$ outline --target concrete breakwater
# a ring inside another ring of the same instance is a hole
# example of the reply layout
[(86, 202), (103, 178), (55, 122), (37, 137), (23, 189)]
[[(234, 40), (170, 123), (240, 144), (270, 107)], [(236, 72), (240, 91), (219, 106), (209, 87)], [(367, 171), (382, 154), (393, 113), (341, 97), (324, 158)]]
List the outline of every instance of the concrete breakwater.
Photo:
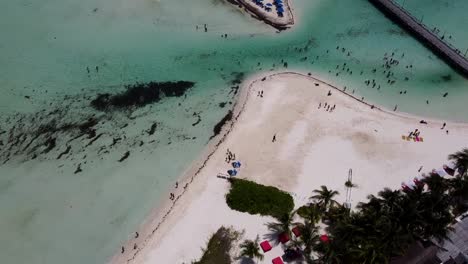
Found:
[(463, 55), (461, 51), (449, 45), (436, 35), (431, 32), (421, 21), (419, 21), (392, 0), (368, 0), (372, 3), (388, 17), (396, 23), (400, 25), (413, 35), (422, 43), (452, 67), (464, 76), (468, 78), (468, 60)]

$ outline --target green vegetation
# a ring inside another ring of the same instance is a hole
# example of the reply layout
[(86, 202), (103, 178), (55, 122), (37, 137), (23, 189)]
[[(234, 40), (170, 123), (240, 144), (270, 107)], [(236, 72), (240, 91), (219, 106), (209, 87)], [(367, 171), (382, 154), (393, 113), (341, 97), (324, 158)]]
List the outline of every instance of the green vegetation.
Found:
[(233, 242), (239, 238), (239, 233), (234, 230), (230, 228), (221, 227), (215, 234), (213, 234), (204, 250), (204, 254), (199, 261), (193, 262), (193, 264), (231, 264), (232, 262), (229, 253), (231, 249)]
[(231, 209), (252, 214), (269, 215), (279, 219), (285, 215), (288, 215), (293, 210), (294, 206), (293, 198), (289, 194), (274, 187), (261, 185), (251, 181), (240, 179), (231, 179), (231, 188), (226, 197), (226, 202)]
[(271, 233), (270, 232), (270, 237), (271, 237), (276, 240), (280, 239), (279, 238), (279, 235), (284, 234), (291, 236), (291, 226), (296, 225), (296, 223), (293, 223), (295, 212), (285, 214), (274, 222), (271, 222), (266, 224)]
[(259, 243), (259, 237), (257, 236), (255, 240), (246, 240), (240, 245), (241, 251), (241, 255), (242, 257), (246, 257), (252, 259), (256, 259), (263, 260), (264, 257), (260, 250)]
[(321, 190), (314, 190), (313, 193), (317, 193), (313, 196), (309, 198), (316, 202), (319, 207), (324, 211), (328, 211), (330, 207), (331, 207), (337, 204), (337, 202), (332, 198), (335, 196), (339, 194), (339, 192), (337, 191), (330, 190), (325, 186), (321, 186)]
[(308, 220), (312, 222), (313, 224), (317, 224), (321, 219), (323, 212), (321, 208), (316, 204), (308, 204), (310, 205), (305, 205), (297, 209), (297, 214), (303, 218)]
[[(392, 257), (404, 255), (412, 244), (416, 241), (427, 241), (431, 239), (441, 240), (446, 238), (456, 217), (468, 210), (468, 174), (466, 170), (468, 166), (468, 148), (449, 156), (458, 167), (459, 174), (454, 177), (443, 178), (432, 172), (411, 190), (391, 190), (387, 188), (379, 192), (377, 196), (370, 195), (368, 201), (358, 204), (356, 210), (352, 211), (337, 203), (332, 198), (338, 193), (323, 186), (318, 190), (314, 190), (313, 203), (309, 204), (298, 209), (297, 213), (304, 218), (304, 224), (298, 224), (302, 235), (298, 238), (294, 238), (292, 245), (294, 249), (300, 251), (308, 263), (326, 263), (330, 264), (347, 263), (364, 263), (368, 264), (379, 263), (388, 263)], [(320, 241), (315, 224), (321, 220), (326, 224), (325, 230), (329, 238), (328, 242)], [(294, 226), (298, 225), (286, 219), (281, 224), (277, 223), (276, 227), (286, 230), (286, 226)]]

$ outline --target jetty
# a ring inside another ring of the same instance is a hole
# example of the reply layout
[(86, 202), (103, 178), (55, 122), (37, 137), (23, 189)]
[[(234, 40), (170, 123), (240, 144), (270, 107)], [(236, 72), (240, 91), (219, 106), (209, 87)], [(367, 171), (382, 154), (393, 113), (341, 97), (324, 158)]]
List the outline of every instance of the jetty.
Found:
[(389, 18), (404, 28), (438, 56), (453, 68), (466, 77), (468, 77), (468, 61), (464, 56), (459, 49), (453, 47), (435, 34), (430, 30), (420, 21), (414, 17), (402, 7), (392, 0), (368, 0), (373, 4)]

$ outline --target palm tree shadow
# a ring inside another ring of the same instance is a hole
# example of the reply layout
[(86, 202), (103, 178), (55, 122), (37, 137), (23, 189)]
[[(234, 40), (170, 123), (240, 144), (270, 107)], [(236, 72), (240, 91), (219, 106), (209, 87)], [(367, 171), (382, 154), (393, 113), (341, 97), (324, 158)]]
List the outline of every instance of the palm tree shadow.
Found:
[(263, 238), (267, 240), (271, 243), (272, 247), (275, 247), (279, 245), (280, 243), (279, 238), (280, 232), (271, 232), (264, 235)]
[(255, 262), (250, 258), (245, 257), (241, 257), (240, 260), (240, 262), (238, 263), (243, 264), (255, 264)]

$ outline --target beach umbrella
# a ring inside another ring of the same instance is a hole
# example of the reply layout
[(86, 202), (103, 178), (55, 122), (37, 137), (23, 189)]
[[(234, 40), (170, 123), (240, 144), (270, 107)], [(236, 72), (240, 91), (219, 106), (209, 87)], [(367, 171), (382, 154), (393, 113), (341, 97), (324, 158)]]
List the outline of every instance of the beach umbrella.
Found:
[(330, 241), (329, 237), (325, 234), (320, 236), (320, 240), (324, 243), (328, 243)]
[(298, 237), (302, 234), (300, 232), (300, 228), (297, 226), (295, 227), (291, 230), (293, 234), (297, 237)]
[(444, 164), (443, 166), (443, 170), (448, 174), (452, 176), (454, 176), (455, 172), (455, 170), (447, 165)]
[(279, 241), (283, 244), (289, 241), (290, 239), (290, 238), (289, 234), (285, 232), (286, 233), (281, 233), (278, 238), (279, 238)]
[(238, 161), (236, 161), (232, 163), (232, 166), (235, 168), (240, 168), (241, 167), (241, 163)]
[(237, 170), (233, 169), (235, 170), (229, 170), (227, 171), (230, 177), (231, 176), (236, 176), (237, 174)]
[(415, 182), (412, 180), (408, 180), (405, 184), (405, 186), (409, 189), (414, 190), (414, 189), (416, 186)]

